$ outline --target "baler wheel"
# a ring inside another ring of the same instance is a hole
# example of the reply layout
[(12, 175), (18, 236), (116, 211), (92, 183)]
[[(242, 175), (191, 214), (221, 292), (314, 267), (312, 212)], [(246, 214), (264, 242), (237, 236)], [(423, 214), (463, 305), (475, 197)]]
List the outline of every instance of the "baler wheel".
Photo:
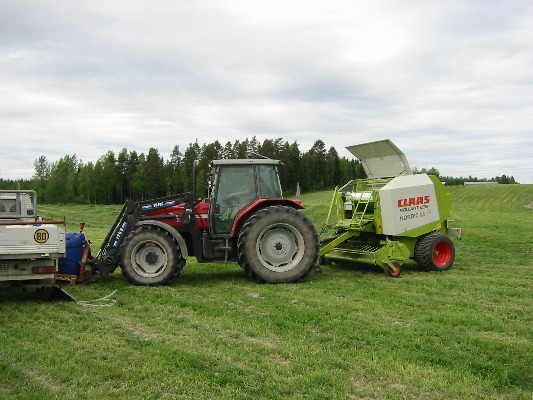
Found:
[(283, 283), (299, 281), (306, 277), (317, 264), (319, 252), (319, 241), (317, 232), (310, 220), (302, 213), (290, 207), (277, 205), (260, 210), (250, 218), (243, 227), (238, 242), (239, 262), (253, 279), (261, 283)]
[(389, 265), (385, 266), (384, 271), (384, 272), (386, 276), (396, 278), (400, 276), (401, 274), (401, 267), (400, 263), (396, 261), (392, 261), (392, 262), (396, 268), (396, 271), (394, 271)]
[(133, 232), (126, 241), (122, 253), (121, 265), (123, 273), (130, 282), (136, 285), (151, 286), (155, 286), (169, 284), (175, 281), (178, 277), (185, 264), (185, 260), (181, 256), (178, 244), (174, 242), (170, 236), (158, 229), (152, 229), (148, 227), (144, 227)]
[(455, 250), (453, 241), (449, 236), (439, 232), (433, 232), (420, 238), (415, 246), (414, 259), (420, 268), (426, 271), (443, 271), (449, 269), (453, 264), (455, 257)]

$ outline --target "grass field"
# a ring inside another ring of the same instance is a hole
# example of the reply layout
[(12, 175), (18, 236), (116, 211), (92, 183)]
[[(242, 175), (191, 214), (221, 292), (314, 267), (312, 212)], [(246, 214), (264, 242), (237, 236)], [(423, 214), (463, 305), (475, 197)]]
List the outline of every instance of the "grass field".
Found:
[[(79, 300), (97, 299), (115, 292), (108, 307), (84, 307), (72, 301), (41, 302), (34, 294), (11, 290), (0, 293), (0, 399), (447, 399), (533, 399), (533, 209), (525, 207), (533, 202), (533, 185), (498, 185), (452, 188), (456, 225), (464, 228), (464, 240), (456, 242), (457, 260), (450, 271), (425, 273), (408, 264), (399, 279), (384, 277), (382, 271), (365, 266), (326, 266), (321, 273), (314, 272), (301, 284), (259, 285), (248, 279), (238, 265), (198, 264), (191, 258), (179, 279), (172, 287), (138, 287), (129, 285), (118, 270), (106, 280), (65, 289)], [(46, 217), (67, 217), (71, 232), (82, 219), (95, 248), (100, 245), (120, 206), (42, 206), (40, 214)], [(303, 195), (306, 212), (319, 229), (326, 218), (331, 192)]]

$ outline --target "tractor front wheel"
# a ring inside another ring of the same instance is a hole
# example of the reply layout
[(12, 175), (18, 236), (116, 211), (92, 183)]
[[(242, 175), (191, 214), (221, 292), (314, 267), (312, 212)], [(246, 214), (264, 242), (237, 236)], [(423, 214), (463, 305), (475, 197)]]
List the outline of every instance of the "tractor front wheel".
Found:
[(242, 230), (238, 240), (239, 262), (252, 278), (261, 283), (283, 283), (300, 281), (309, 274), (313, 267), (317, 265), (319, 250), (319, 241), (317, 232), (310, 220), (303, 214), (290, 207), (279, 205), (260, 210), (247, 221)]
[(443, 271), (449, 269), (453, 264), (455, 257), (455, 250), (453, 241), (449, 236), (439, 232), (434, 232), (420, 238), (415, 247), (414, 258), (419, 267), (423, 270), (428, 271), (436, 270), (437, 271)]
[(181, 256), (178, 244), (166, 233), (156, 228), (143, 227), (131, 233), (125, 244), (122, 253), (122, 257), (121, 264), (123, 273), (129, 281), (137, 285), (154, 286), (169, 284), (175, 281), (178, 277), (185, 264), (185, 260)]

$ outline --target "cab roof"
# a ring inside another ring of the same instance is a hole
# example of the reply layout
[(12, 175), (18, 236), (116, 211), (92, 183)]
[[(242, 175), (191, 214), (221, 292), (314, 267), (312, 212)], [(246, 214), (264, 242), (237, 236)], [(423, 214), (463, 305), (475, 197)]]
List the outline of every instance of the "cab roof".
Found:
[(282, 161), (266, 158), (253, 158), (249, 159), (226, 159), (214, 160), (212, 161), (213, 165), (280, 165)]

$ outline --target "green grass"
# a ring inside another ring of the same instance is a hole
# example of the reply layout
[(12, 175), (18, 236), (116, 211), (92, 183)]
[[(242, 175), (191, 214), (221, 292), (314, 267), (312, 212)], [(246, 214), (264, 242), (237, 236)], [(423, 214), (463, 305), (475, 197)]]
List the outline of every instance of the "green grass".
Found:
[[(97, 299), (115, 291), (116, 303), (108, 307), (83, 307), (73, 302), (40, 302), (33, 293), (10, 290), (0, 294), (0, 399), (410, 399), (532, 399), (533, 387), (533, 339), (532, 294), (533, 210), (523, 207), (533, 201), (533, 185), (501, 185), (452, 188), (456, 225), (464, 228), (464, 239), (456, 243), (457, 257), (453, 268), (443, 273), (425, 273), (408, 264), (399, 279), (385, 278), (380, 270), (364, 266), (341, 267), (335, 265), (323, 267), (323, 273), (312, 273), (303, 283), (282, 285), (259, 285), (252, 282), (237, 265), (197, 264), (190, 258), (179, 280), (172, 287), (138, 287), (128, 284), (119, 271), (99, 282), (65, 289), (79, 300)], [(72, 231), (80, 220), (87, 222), (86, 233), (98, 247), (120, 207), (42, 206), (41, 215), (55, 218), (66, 216)], [(326, 216), (332, 192), (303, 195), (306, 212), (320, 230)]]

